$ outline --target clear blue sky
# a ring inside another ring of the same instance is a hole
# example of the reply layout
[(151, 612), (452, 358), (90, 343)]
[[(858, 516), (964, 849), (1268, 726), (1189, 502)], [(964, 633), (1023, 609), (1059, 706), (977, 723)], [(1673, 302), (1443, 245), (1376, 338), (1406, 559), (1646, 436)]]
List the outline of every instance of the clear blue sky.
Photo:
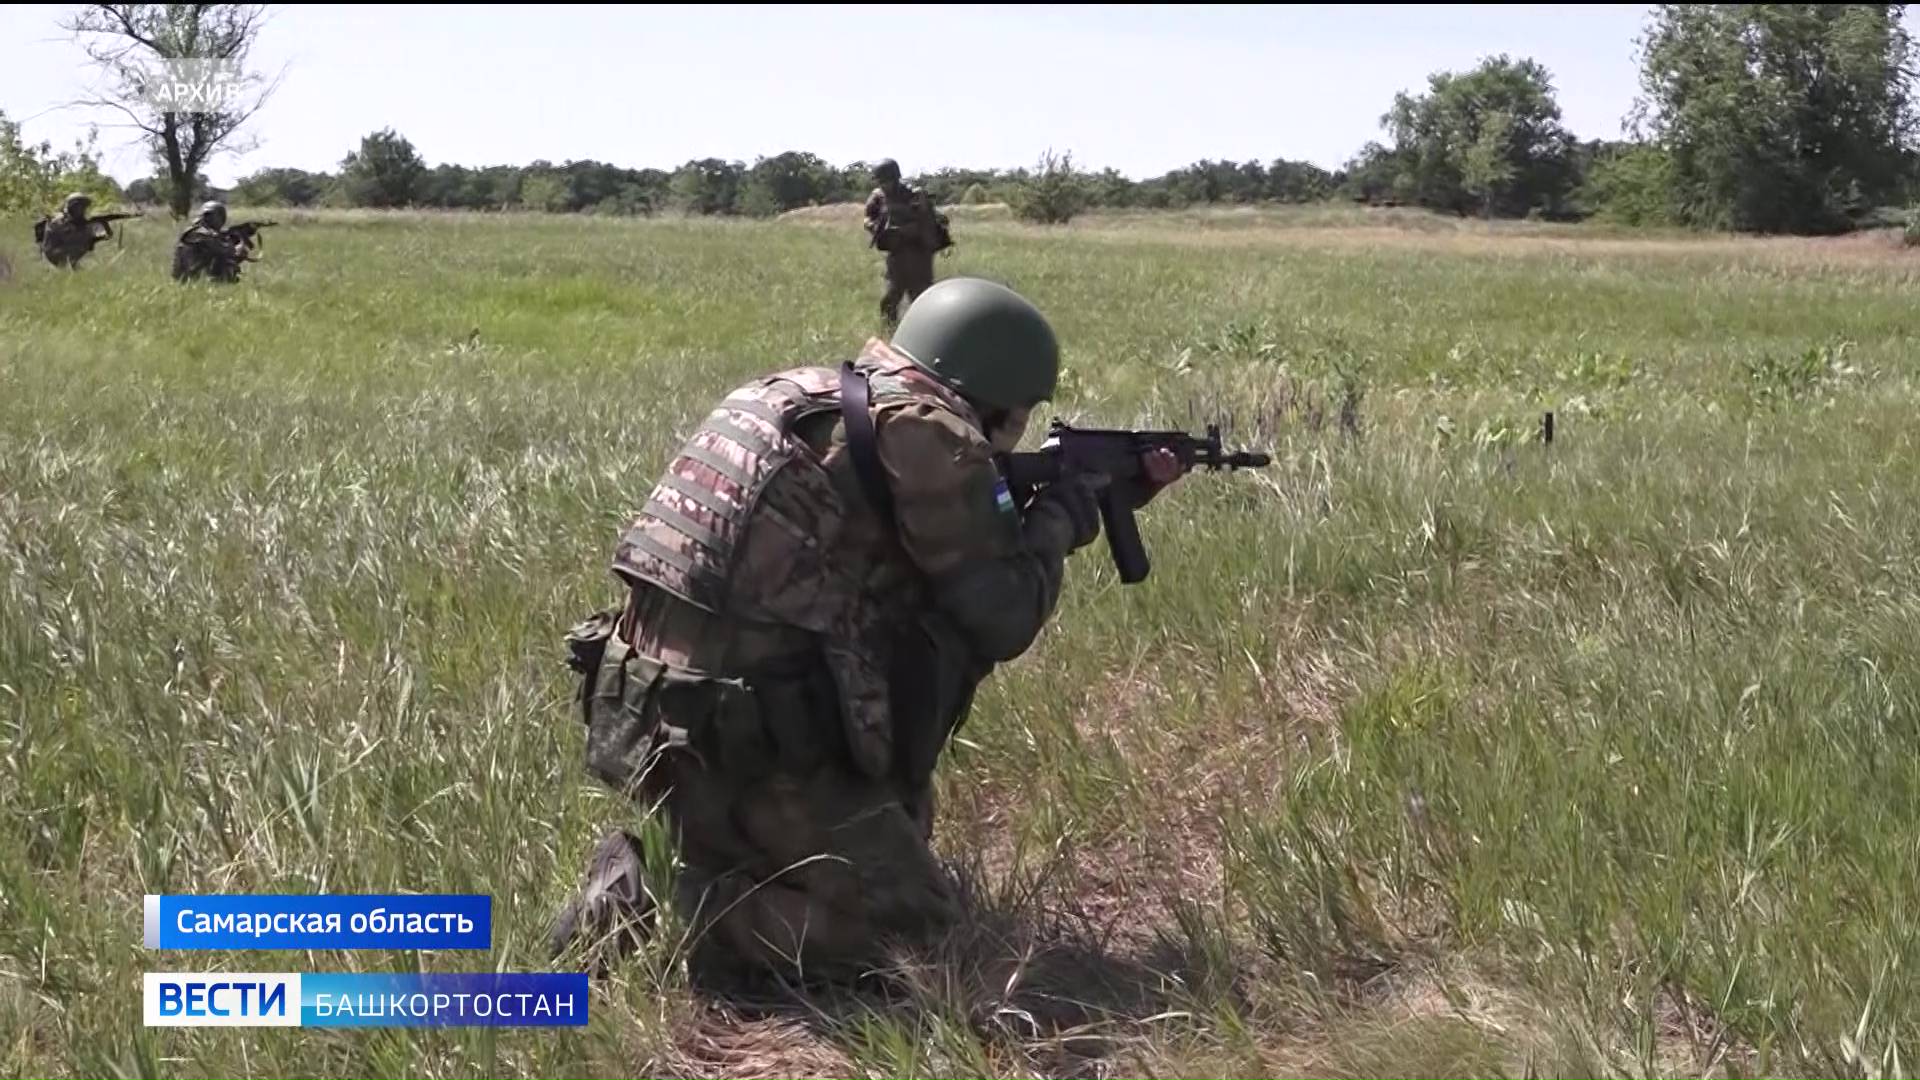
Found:
[[(1146, 177), (1204, 158), (1304, 159), (1335, 168), (1374, 137), (1395, 92), (1498, 53), (1535, 57), (1552, 73), (1567, 126), (1580, 138), (1617, 137), (1637, 90), (1635, 47), (1646, 6), (1007, 7), (783, 8), (374, 7), (313, 5), (280, 7), (260, 38), (253, 66), (286, 74), (281, 91), (253, 122), (260, 149), (214, 162), (206, 172), (219, 185), (267, 165), (330, 171), (365, 133), (392, 126), (411, 140), (429, 163), (506, 164), (591, 158), (630, 167), (668, 167), (708, 155), (744, 161), (790, 149), (815, 152), (836, 164), (893, 155), (909, 173), (944, 166), (1029, 166), (1045, 148), (1072, 152), (1080, 164)], [(63, 5), (0, 7), (0, 110), (23, 124), (27, 138), (64, 144), (112, 115), (57, 108), (85, 92), (95, 78), (79, 47), (57, 28)], [(106, 167), (124, 182), (149, 171), (126, 131), (101, 127)]]

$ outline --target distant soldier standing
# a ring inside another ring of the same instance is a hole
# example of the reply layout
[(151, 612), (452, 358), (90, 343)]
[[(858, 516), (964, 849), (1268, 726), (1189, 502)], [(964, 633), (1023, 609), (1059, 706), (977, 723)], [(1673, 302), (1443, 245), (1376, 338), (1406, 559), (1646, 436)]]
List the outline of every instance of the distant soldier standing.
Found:
[(93, 200), (83, 193), (73, 193), (65, 198), (60, 214), (43, 218), (35, 224), (35, 239), (45, 258), (56, 267), (76, 268), (80, 262), (100, 241), (114, 236), (110, 222), (136, 216), (132, 214), (103, 215), (97, 219), (88, 216)]
[(172, 276), (177, 281), (186, 281), (207, 275), (220, 282), (235, 282), (239, 279), (240, 267), (247, 259), (247, 245), (242, 239), (226, 231), (227, 209), (223, 203), (211, 201), (204, 204), (193, 225), (179, 237), (174, 253)]
[(891, 159), (884, 159), (872, 170), (877, 185), (865, 204), (865, 224), (872, 246), (886, 253), (885, 271), (887, 288), (879, 306), (888, 326), (898, 325), (901, 298), (911, 302), (934, 283), (933, 255), (953, 245), (943, 216), (937, 213), (929, 196), (924, 191), (902, 183), (900, 167)]

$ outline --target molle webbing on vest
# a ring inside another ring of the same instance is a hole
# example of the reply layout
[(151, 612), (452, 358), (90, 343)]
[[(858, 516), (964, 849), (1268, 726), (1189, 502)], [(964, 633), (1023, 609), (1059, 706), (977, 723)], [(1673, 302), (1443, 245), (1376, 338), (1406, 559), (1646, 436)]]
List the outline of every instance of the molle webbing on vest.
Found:
[(653, 584), (702, 608), (717, 613), (725, 608), (741, 536), (770, 479), (804, 449), (789, 437), (794, 421), (809, 412), (831, 407), (831, 380), (802, 369), (761, 380), (727, 396), (682, 448), (650, 494), (640, 514), (627, 527), (616, 550), (613, 568), (621, 577)]
[[(849, 537), (853, 520), (865, 511), (853, 486), (831, 471), (841, 468), (831, 449), (818, 451), (793, 432), (798, 421), (839, 408), (840, 372), (836, 367), (792, 369), (745, 386), (723, 400), (677, 454), (618, 544), (612, 569), (634, 583), (646, 583), (738, 626), (789, 628), (811, 636), (817, 656), (835, 683), (850, 754), (864, 774), (885, 776), (893, 762), (889, 667), (898, 625), (894, 614), (910, 593), (912, 568), (896, 565), (897, 554)], [(856, 364), (870, 378), (875, 419), (890, 410), (934, 401), (977, 423), (967, 404), (913, 367), (910, 360), (876, 340)]]
[[(648, 500), (645, 512), (692, 540), (718, 555), (726, 554), (728, 537), (722, 535), (721, 530), (728, 521), (725, 515), (702, 515), (696, 518), (697, 510), (692, 513), (685, 512), (668, 501), (671, 496), (663, 492)], [(710, 525), (700, 517), (707, 517), (717, 524)]]
[(662, 485), (688, 498), (713, 514), (722, 515), (730, 513), (732, 508), (728, 500), (709, 486), (704, 486), (676, 472), (669, 472), (661, 480)]
[(742, 488), (751, 487), (755, 482), (754, 478), (737, 463), (701, 444), (691, 442), (682, 450), (682, 456), (674, 463), (677, 467), (684, 460), (704, 465), (725, 479)]
[[(753, 416), (781, 430), (785, 430), (786, 420), (779, 410), (756, 398), (733, 398), (729, 403), (732, 408)], [(770, 386), (768, 391), (773, 391), (774, 387)]]

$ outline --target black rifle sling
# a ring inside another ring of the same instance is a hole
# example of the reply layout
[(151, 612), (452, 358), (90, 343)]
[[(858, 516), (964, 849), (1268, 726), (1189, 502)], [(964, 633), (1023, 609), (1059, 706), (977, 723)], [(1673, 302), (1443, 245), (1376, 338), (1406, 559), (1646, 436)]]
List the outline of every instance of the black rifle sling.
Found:
[(893, 499), (887, 484), (878, 449), (877, 436), (870, 409), (870, 388), (867, 377), (848, 362), (840, 369), (840, 407), (848, 448), (856, 475), (868, 499), (891, 531), (894, 521)]

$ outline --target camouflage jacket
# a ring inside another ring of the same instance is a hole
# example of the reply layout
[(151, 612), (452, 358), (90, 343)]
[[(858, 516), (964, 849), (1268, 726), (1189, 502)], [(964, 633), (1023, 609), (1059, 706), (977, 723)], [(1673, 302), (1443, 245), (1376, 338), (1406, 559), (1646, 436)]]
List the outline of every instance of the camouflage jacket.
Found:
[[(1026, 650), (1055, 609), (1073, 529), (1046, 504), (1026, 515), (1013, 505), (973, 409), (877, 339), (855, 361), (869, 381), (878, 452), (894, 504), (890, 522), (869, 502), (854, 471), (840, 418), (838, 368), (800, 368), (759, 379), (727, 396), (680, 451), (617, 545), (612, 570), (635, 590), (625, 633), (635, 650), (683, 669), (735, 678), (804, 679), (821, 668), (830, 674), (849, 751), (859, 769), (875, 777), (894, 771), (929, 772), (947, 733), (962, 718), (980, 677)], [(903, 699), (915, 700), (914, 716), (893, 715)], [(914, 744), (903, 767), (896, 736)]]
[(98, 239), (98, 232), (93, 224), (84, 220), (77, 221), (62, 213), (45, 220), (41, 231), (40, 244), (43, 255), (58, 266), (77, 262), (91, 251)]
[(222, 281), (238, 280), (241, 266), (246, 260), (246, 244), (229, 232), (212, 228), (204, 224), (196, 223), (179, 236), (174, 252), (172, 275), (177, 280), (186, 280), (206, 275)]

